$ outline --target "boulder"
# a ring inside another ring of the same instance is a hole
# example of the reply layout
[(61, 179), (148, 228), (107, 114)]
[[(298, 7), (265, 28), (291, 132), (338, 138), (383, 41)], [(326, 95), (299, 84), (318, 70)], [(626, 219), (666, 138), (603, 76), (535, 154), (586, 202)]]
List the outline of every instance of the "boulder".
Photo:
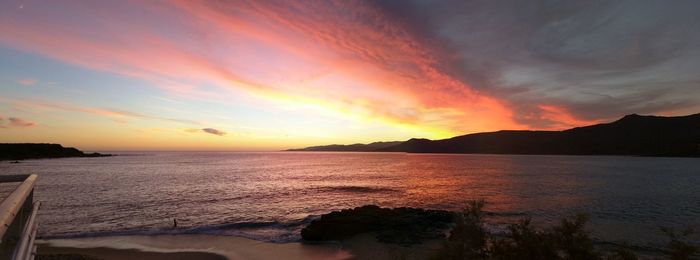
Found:
[(454, 220), (454, 212), (413, 208), (382, 208), (375, 205), (367, 205), (360, 207), (336, 211), (322, 215), (320, 219), (314, 220), (306, 227), (301, 230), (301, 235), (304, 240), (310, 241), (338, 240), (364, 233), (374, 233), (377, 239), (382, 242), (402, 244), (415, 244), (427, 239), (441, 238), (445, 236), (445, 231)]

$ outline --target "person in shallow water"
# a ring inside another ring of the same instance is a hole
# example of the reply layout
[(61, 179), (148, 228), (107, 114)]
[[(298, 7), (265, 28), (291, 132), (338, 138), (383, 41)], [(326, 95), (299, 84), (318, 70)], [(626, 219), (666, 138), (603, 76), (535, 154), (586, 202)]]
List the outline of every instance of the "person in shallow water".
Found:
[(173, 228), (177, 228), (177, 221), (174, 217), (173, 222)]

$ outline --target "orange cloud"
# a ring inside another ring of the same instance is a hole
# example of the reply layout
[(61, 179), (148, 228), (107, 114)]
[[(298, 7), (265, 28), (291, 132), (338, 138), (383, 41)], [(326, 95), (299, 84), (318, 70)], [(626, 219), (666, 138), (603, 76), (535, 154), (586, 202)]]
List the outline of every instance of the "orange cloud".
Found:
[[(235, 8), (238, 12), (242, 9), (266, 22), (272, 28), (265, 28), (229, 14), (232, 10), (223, 6), (213, 6), (208, 3), (185, 1), (178, 4), (193, 15), (225, 30), (242, 32), (266, 43), (292, 52), (325, 67), (339, 78), (345, 76), (359, 82), (351, 88), (332, 92), (323, 90), (337, 89), (318, 78), (304, 85), (315, 95), (327, 100), (334, 100), (334, 105), (343, 110), (354, 110), (358, 107), (371, 116), (407, 124), (441, 123), (440, 127), (458, 131), (475, 131), (497, 127), (521, 127), (510, 120), (511, 112), (501, 101), (475, 92), (471, 87), (441, 71), (437, 52), (425, 46), (380, 13), (358, 2), (340, 2), (341, 6), (303, 5), (280, 6), (265, 2), (254, 2), (248, 6)], [(274, 33), (275, 29), (295, 32), (308, 42), (289, 36), (285, 38), (281, 32)], [(316, 45), (321, 51), (309, 53), (309, 45)], [(448, 116), (444, 116), (444, 110), (450, 111)], [(334, 17), (328, 21), (324, 18)]]
[[(289, 2), (282, 6), (270, 2), (234, 3), (195, 1), (176, 1), (167, 3), (147, 3), (144, 9), (149, 19), (140, 20), (96, 5), (65, 6), (77, 15), (96, 12), (101, 15), (83, 17), (86, 24), (99, 24), (103, 31), (89, 31), (65, 21), (48, 18), (26, 20), (9, 16), (0, 18), (0, 42), (82, 66), (143, 79), (169, 91), (207, 99), (220, 99), (220, 95), (204, 89), (202, 85), (214, 85), (226, 90), (245, 91), (268, 100), (301, 105), (309, 104), (354, 117), (410, 127), (425, 128), (429, 137), (448, 135), (506, 128), (524, 128), (512, 120), (512, 111), (502, 100), (478, 92), (471, 86), (446, 73), (440, 61), (445, 58), (441, 51), (423, 43), (393, 20), (369, 5), (359, 2), (318, 3), (309, 5)], [(63, 109), (103, 115), (114, 118), (150, 117), (127, 112), (92, 108), (78, 108), (62, 105)]]
[(538, 108), (541, 109), (541, 119), (549, 121), (554, 123), (550, 127), (550, 129), (560, 130), (563, 129), (581, 126), (596, 124), (602, 122), (599, 120), (585, 120), (579, 119), (574, 116), (567, 110), (563, 107), (556, 106), (552, 105), (539, 105)]

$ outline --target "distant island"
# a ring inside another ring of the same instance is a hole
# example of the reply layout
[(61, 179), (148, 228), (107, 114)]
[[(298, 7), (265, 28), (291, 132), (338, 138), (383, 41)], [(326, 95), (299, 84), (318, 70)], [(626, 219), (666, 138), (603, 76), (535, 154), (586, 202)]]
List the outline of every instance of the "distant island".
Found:
[(17, 160), (34, 159), (55, 158), (78, 157), (100, 157), (111, 156), (110, 154), (90, 153), (85, 153), (75, 148), (65, 147), (59, 144), (28, 143), (2, 143), (0, 146), (0, 160)]
[(495, 132), (475, 133), (439, 140), (420, 139), (416, 138), (401, 142), (377, 142), (369, 144), (338, 145), (316, 146), (299, 149), (291, 149), (286, 151), (346, 151), (379, 152), (436, 153), (514, 154), (567, 155), (619, 155), (685, 157), (700, 157), (700, 113), (686, 116), (667, 117), (657, 116), (628, 115), (614, 122), (574, 128), (560, 131), (503, 130)]

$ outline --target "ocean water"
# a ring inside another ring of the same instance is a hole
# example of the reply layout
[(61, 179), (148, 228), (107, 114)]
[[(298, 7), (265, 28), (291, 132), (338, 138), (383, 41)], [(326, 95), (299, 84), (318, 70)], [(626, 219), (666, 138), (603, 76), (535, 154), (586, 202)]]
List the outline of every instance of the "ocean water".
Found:
[[(335, 210), (371, 204), (389, 207), (416, 207), (436, 209), (460, 210), (469, 199), (486, 199), (489, 227), (493, 232), (501, 232), (507, 224), (529, 216), (537, 224), (545, 225), (579, 212), (587, 213), (590, 218), (589, 229), (597, 241), (603, 243), (627, 243), (642, 250), (655, 250), (666, 240), (658, 226), (677, 228), (700, 227), (700, 159), (593, 156), (462, 155), (384, 153), (316, 153), (306, 152), (236, 153), (186, 153), (164, 152), (160, 153), (128, 153), (113, 157), (30, 160), (17, 164), (0, 162), (0, 174), (20, 174), (35, 173), (40, 175), (35, 197), (43, 203), (40, 212), (40, 236), (48, 238), (136, 234), (198, 233), (241, 236), (265, 241), (284, 242), (300, 240), (299, 229), (320, 215)], [(179, 227), (173, 228), (173, 219), (177, 219)], [(691, 240), (699, 242), (698, 235)]]

